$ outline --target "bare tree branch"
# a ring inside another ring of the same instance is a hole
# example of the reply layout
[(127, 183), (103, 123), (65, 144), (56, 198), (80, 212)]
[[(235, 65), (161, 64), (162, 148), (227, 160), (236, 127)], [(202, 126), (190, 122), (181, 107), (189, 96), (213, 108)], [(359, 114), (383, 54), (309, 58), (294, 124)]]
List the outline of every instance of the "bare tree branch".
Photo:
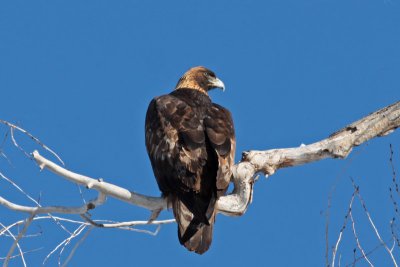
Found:
[[(63, 246), (60, 253), (65, 249), (63, 248), (88, 227), (116, 228), (135, 231), (153, 232), (132, 228), (138, 225), (152, 224), (159, 225), (175, 222), (173, 220), (155, 221), (160, 211), (168, 208), (168, 203), (164, 198), (147, 196), (137, 193), (110, 183), (73, 172), (59, 165), (40, 155), (38, 151), (33, 151), (32, 156), (41, 169), (47, 169), (60, 176), (72, 182), (98, 192), (98, 198), (77, 207), (52, 206), (42, 207), (36, 201), (37, 207), (25, 206), (14, 203), (0, 196), (0, 205), (14, 211), (31, 214), (28, 220), (17, 222), (0, 230), (0, 236), (15, 226), (24, 224), (24, 228), (15, 239), (3, 266), (7, 266), (15, 247), (19, 247), (18, 242), (24, 235), (31, 222), (38, 219), (53, 218), (57, 220), (80, 224), (78, 228), (67, 238), (51, 251), (45, 261), (56, 251)], [(249, 151), (243, 153), (241, 162), (232, 167), (234, 188), (232, 192), (218, 199), (216, 208), (218, 212), (230, 216), (240, 216), (245, 213), (249, 204), (251, 203), (254, 183), (257, 179), (256, 174), (260, 172), (268, 176), (272, 175), (280, 168), (296, 166), (327, 158), (346, 158), (353, 148), (375, 137), (387, 135), (400, 126), (400, 102), (396, 102), (363, 118), (336, 132), (325, 139), (315, 143), (294, 148), (275, 149), (263, 151)], [(105, 203), (107, 195), (131, 204), (145, 208), (153, 212), (149, 221), (115, 222), (93, 220), (85, 215), (88, 211)], [(18, 130), (28, 136), (43, 148), (51, 153), (64, 165), (59, 156), (35, 137), (25, 130), (1, 119), (0, 123), (7, 125), (10, 129), (13, 143), (17, 148), (21, 150), (14, 136), (14, 130)], [(65, 218), (53, 217), (50, 213), (75, 214), (82, 215), (85, 221), (75, 221)], [(72, 250), (64, 264), (68, 262), (81, 242), (86, 238), (86, 233)], [(398, 265), (393, 257), (392, 250), (387, 247), (380, 237), (373, 225), (376, 234), (391, 256), (394, 264)], [(48, 216), (39, 217), (35, 215), (47, 213)], [(20, 255), (23, 260), (23, 251), (20, 249)], [(340, 254), (338, 263), (340, 265)], [(334, 257), (332, 266), (335, 262)], [(154, 234), (158, 232), (158, 228)]]
[(11, 202), (0, 196), (0, 204), (4, 206), (9, 209), (19, 212), (29, 213), (33, 215), (41, 214), (46, 213), (50, 213), (73, 214), (85, 214), (88, 210), (92, 209), (98, 205), (101, 205), (105, 199), (105, 195), (99, 192), (99, 196), (94, 200), (90, 202), (79, 207), (70, 207), (58, 206), (38, 207), (34, 207), (19, 205)]
[(264, 151), (250, 151), (244, 153), (242, 161), (249, 162), (255, 167), (256, 172), (261, 171), (269, 175), (274, 174), (276, 170), (282, 168), (296, 166), (316, 161), (327, 158), (346, 158), (351, 151), (353, 147), (358, 146), (367, 141), (375, 137), (384, 136), (391, 133), (400, 126), (400, 101), (377, 111), (361, 119), (332, 134), (328, 138), (309, 145), (305, 145), (295, 148), (275, 149)]
[(353, 123), (329, 136), (328, 138), (315, 143), (294, 148), (275, 149), (263, 151), (258, 151), (254, 150), (243, 153), (241, 162), (233, 167), (235, 189), (233, 193), (224, 198), (231, 198), (227, 201), (218, 201), (218, 207), (221, 213), (233, 215), (240, 215), (244, 213), (251, 200), (252, 192), (252, 186), (254, 174), (258, 172), (262, 172), (266, 175), (271, 175), (281, 168), (296, 166), (316, 161), (327, 158), (345, 158), (351, 152), (352, 148), (361, 144), (375, 137), (383, 136), (390, 133), (400, 126), (400, 101), (381, 109)]
[[(294, 148), (275, 149), (263, 151), (258, 151), (254, 150), (243, 153), (242, 161), (233, 167), (233, 175), (232, 180), (234, 184), (233, 192), (220, 198), (217, 203), (217, 208), (220, 213), (231, 216), (239, 216), (244, 214), (252, 198), (253, 186), (256, 173), (262, 172), (266, 175), (272, 175), (280, 168), (290, 167), (312, 162), (327, 158), (345, 158), (351, 152), (352, 148), (361, 144), (375, 137), (383, 136), (390, 133), (400, 126), (400, 101), (377, 111), (353, 123), (325, 139), (315, 143)], [(139, 194), (118, 186), (105, 182), (100, 179), (96, 179), (72, 172), (54, 163), (40, 155), (38, 151), (34, 151), (32, 155), (35, 160), (41, 169), (48, 169), (56, 174), (65, 178), (72, 182), (80, 184), (103, 193), (104, 194), (138, 206), (143, 207), (152, 211), (158, 211), (167, 208), (167, 203), (162, 197), (151, 197)]]
[(38, 151), (34, 151), (32, 154), (37, 163), (41, 169), (45, 168), (60, 176), (61, 176), (72, 182), (82, 185), (86, 186), (87, 188), (96, 190), (104, 194), (135, 205), (146, 208), (153, 211), (157, 210), (161, 210), (167, 208), (167, 202), (163, 198), (159, 197), (151, 197), (132, 192), (126, 189), (103, 181), (103, 179), (95, 179), (90, 177), (75, 173), (64, 168), (54, 163), (40, 155)]

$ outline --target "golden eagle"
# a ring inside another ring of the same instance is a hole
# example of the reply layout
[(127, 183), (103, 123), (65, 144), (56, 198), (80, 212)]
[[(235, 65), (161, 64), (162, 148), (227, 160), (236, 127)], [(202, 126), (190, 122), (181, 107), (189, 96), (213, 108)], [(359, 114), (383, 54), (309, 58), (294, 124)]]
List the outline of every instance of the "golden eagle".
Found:
[(224, 89), (224, 84), (212, 71), (204, 67), (194, 67), (187, 71), (179, 80), (174, 91), (169, 94), (154, 98), (150, 103), (147, 111), (145, 125), (145, 133), (146, 147), (159, 188), (171, 204), (178, 227), (178, 236), (180, 243), (189, 250), (201, 254), (209, 249), (212, 239), (213, 225), (215, 221), (216, 212), (215, 208), (218, 197), (225, 194), (231, 178), (231, 167), (234, 163), (235, 145), (235, 139), (233, 123), (230, 112), (223, 107), (212, 102), (208, 94), (209, 90), (216, 88)]

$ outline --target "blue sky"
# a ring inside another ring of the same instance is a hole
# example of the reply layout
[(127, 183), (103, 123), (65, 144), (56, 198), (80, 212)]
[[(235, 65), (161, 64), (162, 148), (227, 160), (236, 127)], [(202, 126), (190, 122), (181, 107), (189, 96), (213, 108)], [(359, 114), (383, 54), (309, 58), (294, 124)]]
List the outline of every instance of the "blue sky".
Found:
[[(170, 92), (181, 75), (192, 66), (203, 65), (213, 70), (226, 84), (226, 92), (217, 91), (210, 93), (214, 101), (230, 109), (233, 114), (237, 136), (237, 161), (243, 151), (297, 146), (314, 142), (371, 112), (400, 99), (400, 4), (398, 0), (361, 0), (213, 1), (17, 1), (0, 2), (0, 118), (16, 123), (29, 130), (59, 153), (70, 169), (117, 184), (144, 194), (159, 195), (144, 145), (144, 119), (147, 106), (152, 97)], [(254, 201), (244, 216), (237, 218), (219, 216), (216, 222), (213, 245), (203, 257), (188, 252), (178, 244), (175, 225), (164, 226), (156, 237), (126, 231), (95, 229), (75, 255), (70, 266), (126, 266), (135, 265), (158, 266), (166, 262), (179, 266), (218, 266), (222, 264), (232, 266), (323, 266), (325, 262), (325, 213), (330, 191), (335, 186), (329, 223), (329, 247), (335, 243), (343, 223), (353, 189), (349, 177), (354, 178), (384, 239), (390, 240), (389, 220), (395, 215), (388, 191), (391, 181), (391, 171), (389, 163), (389, 143), (395, 146), (395, 163), (399, 166), (400, 147), (399, 132), (386, 137), (375, 139), (360, 147), (347, 160), (327, 160), (299, 167), (281, 170), (267, 180), (261, 179), (255, 186)], [(48, 205), (77, 205), (82, 202), (76, 186), (46, 172), (39, 173), (36, 166), (9, 144), (4, 149), (15, 167), (10, 167), (5, 160), (0, 160), (0, 170), (37, 198), (41, 192), (41, 203)], [(46, 255), (66, 236), (53, 222), (41, 222), (32, 226), (31, 233), (42, 231), (41, 237), (27, 239), (21, 244), (25, 250), (43, 248), (26, 256), (28, 263), (37, 267)], [(109, 199), (106, 205), (93, 211), (93, 219), (142, 220), (148, 217), (148, 211)], [(368, 252), (379, 244), (357, 201), (354, 210), (362, 244)], [(350, 225), (345, 231), (340, 252), (342, 266), (352, 262), (355, 244)], [(0, 194), (21, 204), (31, 204), (4, 181), (0, 180)], [(377, 266), (390, 266), (391, 260), (381, 247), (370, 257)], [(0, 222), (9, 223), (24, 217), (0, 208)], [(0, 236), (0, 257), (6, 254), (11, 239)], [(17, 136), (28, 152), (36, 148), (24, 136)], [(48, 265), (55, 266), (58, 260), (56, 255), (50, 259)], [(171, 218), (171, 212), (163, 212), (161, 218)], [(84, 191), (85, 198), (90, 198), (94, 194)], [(12, 266), (20, 266), (20, 260), (14, 260)]]

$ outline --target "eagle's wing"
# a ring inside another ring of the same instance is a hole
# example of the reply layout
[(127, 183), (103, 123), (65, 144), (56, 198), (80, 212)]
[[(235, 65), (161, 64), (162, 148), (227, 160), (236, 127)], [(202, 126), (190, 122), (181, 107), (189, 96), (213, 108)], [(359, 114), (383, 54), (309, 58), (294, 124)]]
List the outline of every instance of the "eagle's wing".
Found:
[(206, 162), (207, 156), (205, 145), (205, 139), (204, 128), (197, 115), (190, 106), (178, 98), (170, 95), (165, 95), (153, 99), (148, 108), (145, 125), (146, 145), (147, 149), (157, 181), (161, 191), (166, 194), (173, 192), (175, 193), (200, 190), (200, 173)]
[(231, 112), (218, 104), (213, 103), (211, 108), (208, 111), (204, 123), (206, 129), (206, 133), (211, 145), (214, 149), (217, 155), (218, 161), (218, 170), (216, 180), (217, 189), (225, 193), (230, 181), (231, 175), (231, 167), (234, 163), (235, 149), (236, 145), (234, 127)]
[(159, 187), (164, 195), (172, 196), (171, 200), (173, 205), (174, 215), (178, 224), (178, 236), (181, 243), (190, 250), (194, 250), (198, 253), (203, 253), (209, 248), (212, 239), (213, 225), (215, 218), (215, 203), (218, 196), (224, 194), (229, 184), (231, 173), (230, 168), (234, 161), (235, 141), (232, 118), (229, 111), (218, 105), (214, 104), (202, 115), (194, 110), (185, 102), (172, 95), (165, 95), (152, 100), (149, 106), (146, 117), (146, 146)]

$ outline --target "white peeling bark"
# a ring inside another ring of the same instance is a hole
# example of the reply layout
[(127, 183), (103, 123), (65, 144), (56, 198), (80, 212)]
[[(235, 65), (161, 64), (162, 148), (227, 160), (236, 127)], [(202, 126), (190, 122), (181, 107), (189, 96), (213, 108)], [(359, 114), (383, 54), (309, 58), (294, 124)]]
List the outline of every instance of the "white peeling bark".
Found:
[(159, 197), (152, 197), (139, 194), (128, 190), (110, 183), (105, 182), (101, 179), (95, 179), (90, 177), (75, 173), (64, 168), (47, 159), (40, 155), (38, 151), (34, 151), (32, 154), (35, 160), (41, 169), (47, 169), (58, 175), (63, 177), (72, 182), (82, 185), (86, 186), (87, 188), (96, 190), (104, 194), (104, 195), (113, 197), (128, 203), (143, 207), (152, 211), (161, 210), (167, 208), (167, 202), (163, 198)]
[(396, 102), (361, 119), (334, 133), (327, 138), (318, 142), (308, 145), (303, 145), (299, 147), (293, 148), (275, 149), (263, 151), (251, 151), (243, 153), (242, 162), (250, 162), (255, 168), (257, 173), (259, 171), (269, 175), (274, 174), (276, 170), (286, 167), (290, 167), (312, 162), (327, 158), (346, 158), (353, 148), (375, 137), (379, 137), (389, 134), (400, 126), (400, 102)]
[[(351, 152), (352, 148), (361, 144), (375, 137), (387, 135), (400, 126), (400, 101), (377, 111), (353, 123), (333, 134), (327, 138), (318, 142), (308, 145), (292, 148), (275, 149), (263, 151), (258, 151), (254, 150), (243, 153), (241, 162), (233, 166), (233, 174), (232, 181), (234, 185), (234, 190), (229, 194), (218, 199), (217, 206), (218, 212), (229, 216), (239, 216), (245, 213), (248, 206), (251, 202), (255, 177), (255, 173), (261, 172), (267, 175), (272, 175), (280, 168), (290, 167), (304, 164), (327, 158), (345, 158)], [(101, 193), (150, 210), (156, 212), (167, 208), (167, 202), (162, 197), (152, 197), (139, 194), (115, 185), (72, 172), (48, 160), (35, 151), (33, 157), (42, 169), (46, 168), (58, 175), (63, 177), (72, 182), (84, 185)]]
[(282, 168), (296, 166), (316, 161), (327, 158), (346, 158), (353, 148), (375, 137), (385, 136), (393, 131), (400, 126), (400, 102), (396, 102), (369, 115), (332, 134), (328, 138), (312, 144), (293, 148), (274, 149), (263, 151), (254, 150), (242, 153), (242, 161), (233, 167), (235, 189), (232, 194), (225, 197), (226, 201), (218, 201), (218, 207), (221, 213), (232, 215), (241, 215), (245, 212), (247, 207), (251, 202), (253, 178), (256, 173), (261, 172), (265, 175), (273, 175), (277, 170)]
[(104, 203), (106, 198), (106, 195), (100, 192), (98, 197), (84, 205), (76, 207), (55, 206), (39, 207), (35, 207), (19, 205), (12, 202), (0, 196), (0, 205), (2, 205), (9, 209), (19, 212), (28, 213), (32, 215), (51, 213), (72, 214), (83, 214), (92, 209)]

